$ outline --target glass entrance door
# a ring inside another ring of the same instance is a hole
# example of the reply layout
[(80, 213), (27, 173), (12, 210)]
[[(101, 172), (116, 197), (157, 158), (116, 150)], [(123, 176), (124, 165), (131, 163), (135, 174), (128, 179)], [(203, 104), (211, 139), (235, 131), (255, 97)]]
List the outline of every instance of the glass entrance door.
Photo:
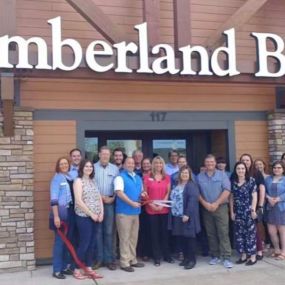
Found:
[(161, 155), (168, 163), (168, 152), (173, 149), (177, 150), (180, 153), (186, 155), (189, 164), (195, 172), (199, 171), (200, 167), (203, 163), (204, 158), (208, 153), (212, 153), (218, 156), (224, 156), (227, 160), (227, 143), (226, 138), (226, 130), (196, 131), (179, 130), (171, 131), (99, 131), (90, 130), (85, 132), (85, 156), (94, 161), (94, 162), (98, 160), (98, 152), (100, 147), (107, 144), (112, 150), (117, 147), (121, 147), (128, 156), (131, 156), (134, 150), (141, 149), (145, 157), (153, 158), (156, 155)]
[(175, 140), (177, 139), (156, 139), (152, 140), (152, 148), (153, 156), (159, 155), (159, 156), (163, 157), (166, 162), (167, 162), (168, 158), (168, 153), (172, 150), (177, 150), (179, 153), (180, 154), (186, 155), (187, 150), (186, 149), (187, 140), (185, 139)]
[(127, 156), (132, 156), (133, 152), (136, 150), (142, 150), (142, 140), (128, 139), (109, 139), (106, 144), (111, 150), (113, 153), (113, 150), (120, 147)]

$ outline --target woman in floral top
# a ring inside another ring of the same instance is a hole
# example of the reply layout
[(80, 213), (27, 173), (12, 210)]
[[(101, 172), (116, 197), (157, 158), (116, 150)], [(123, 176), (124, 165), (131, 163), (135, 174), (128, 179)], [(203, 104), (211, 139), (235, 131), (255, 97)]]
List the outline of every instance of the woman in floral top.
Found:
[[(234, 168), (234, 171), (232, 177), (232, 190), (230, 198), (230, 203), (231, 217), (234, 222), (235, 228), (235, 241), (236, 249), (240, 255), (239, 260), (235, 263), (240, 264), (244, 263), (247, 265), (253, 265), (257, 262), (256, 255), (256, 230), (255, 219), (257, 218), (256, 209), (257, 200), (256, 183), (254, 178), (250, 177), (249, 173), (246, 166), (244, 162), (237, 162)], [(247, 256), (250, 256), (249, 260), (247, 260)]]
[(186, 269), (191, 269), (195, 266), (196, 262), (195, 251), (196, 238), (196, 234), (200, 232), (201, 228), (200, 226), (199, 211), (199, 191), (198, 187), (192, 178), (192, 173), (191, 169), (187, 166), (182, 166), (179, 172), (178, 179), (178, 185), (171, 191), (170, 198), (173, 202), (173, 205), (171, 209), (171, 214), (170, 221), (169, 225), (173, 235), (177, 237), (177, 242), (179, 242), (183, 251), (184, 260), (178, 265), (183, 266)]
[[(93, 258), (95, 245), (95, 236), (97, 229), (99, 223), (103, 222), (104, 212), (102, 199), (96, 184), (93, 179), (94, 177), (94, 168), (93, 163), (89, 160), (83, 160), (80, 164), (78, 172), (78, 177), (74, 183), (75, 203), (76, 223), (79, 234), (79, 245), (77, 251), (78, 258), (86, 265), (90, 275), (96, 278), (103, 277), (92, 270), (91, 266), (93, 262)], [(77, 265), (73, 275), (77, 279), (85, 279), (88, 277), (81, 273), (81, 271)]]

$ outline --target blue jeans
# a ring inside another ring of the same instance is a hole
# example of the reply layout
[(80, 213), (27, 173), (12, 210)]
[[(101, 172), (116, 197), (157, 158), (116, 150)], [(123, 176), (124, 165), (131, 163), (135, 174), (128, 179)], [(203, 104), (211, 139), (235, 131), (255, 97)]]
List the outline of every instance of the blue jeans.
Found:
[(53, 272), (56, 273), (56, 272), (60, 272), (65, 269), (68, 263), (69, 259), (68, 255), (68, 251), (61, 238), (55, 230), (55, 239), (53, 247)]
[[(76, 223), (79, 235), (79, 245), (77, 251), (77, 255), (80, 261), (82, 261), (87, 267), (91, 267), (93, 263), (94, 249), (96, 241), (95, 237), (97, 230), (99, 224), (95, 222), (89, 217), (83, 217), (76, 215)], [(75, 267), (79, 268), (77, 265)]]
[[(74, 248), (75, 250), (77, 247), (77, 242), (78, 237), (76, 223), (75, 218), (76, 220), (76, 215), (73, 206), (71, 206), (68, 213), (69, 217), (68, 229), (67, 236), (68, 240), (70, 241)], [(68, 252), (67, 251), (66, 267), (65, 265), (64, 270), (69, 265), (72, 270), (74, 269), (75, 264), (73, 259), (70, 253)]]
[(104, 219), (102, 223), (98, 224), (98, 229), (96, 233), (95, 258), (97, 262), (107, 263), (111, 263), (115, 260), (113, 246), (113, 242), (114, 214), (114, 205), (112, 204), (104, 204)]
[[(55, 238), (53, 248), (53, 272), (60, 272), (65, 269), (66, 269), (69, 264), (72, 270), (74, 267), (74, 262), (67, 248), (61, 238), (58, 234), (56, 230), (55, 233)], [(68, 221), (66, 221), (66, 222), (68, 226), (67, 238), (73, 243), (74, 237), (74, 226), (75, 224), (74, 219), (75, 219), (74, 215), (74, 210), (71, 206), (68, 210)]]

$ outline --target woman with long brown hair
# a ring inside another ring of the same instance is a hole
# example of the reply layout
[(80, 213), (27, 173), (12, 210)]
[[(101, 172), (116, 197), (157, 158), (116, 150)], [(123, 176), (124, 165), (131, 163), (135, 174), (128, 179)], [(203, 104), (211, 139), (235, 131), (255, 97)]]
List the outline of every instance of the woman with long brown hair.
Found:
[(147, 193), (150, 201), (146, 206), (146, 211), (149, 217), (150, 226), (151, 232), (151, 236), (152, 252), (155, 266), (159, 266), (162, 256), (166, 262), (170, 263), (174, 262), (170, 255), (170, 251), (168, 237), (168, 228), (167, 230), (169, 208), (156, 204), (151, 201), (156, 200), (163, 200), (168, 201), (170, 190), (170, 178), (165, 172), (165, 163), (162, 157), (156, 155), (152, 162), (152, 170), (150, 175), (144, 177), (144, 189)]
[(256, 205), (257, 199), (256, 186), (255, 179), (249, 175), (246, 165), (242, 162), (237, 162), (235, 165), (233, 174), (232, 175), (232, 180), (230, 202), (230, 206), (231, 218), (234, 222), (235, 226), (235, 246), (237, 251), (240, 255), (240, 259), (235, 262), (238, 264), (242, 264), (244, 263), (249, 266), (253, 265), (257, 262), (256, 255), (256, 232), (255, 219), (257, 218), (256, 211)]
[[(74, 183), (75, 203), (76, 223), (79, 234), (79, 242), (77, 252), (78, 257), (86, 266), (89, 274), (96, 278), (103, 277), (94, 271), (93, 271), (91, 267), (93, 263), (93, 259), (95, 247), (95, 236), (99, 223), (102, 223), (104, 216), (104, 210), (101, 196), (97, 186), (94, 181), (94, 168), (93, 163), (89, 160), (82, 160), (79, 166), (78, 177)], [(77, 279), (83, 279), (88, 278), (80, 271), (79, 266), (76, 266), (73, 276)]]
[(270, 175), (267, 173), (267, 169), (265, 161), (262, 159), (259, 158), (255, 160), (254, 163), (255, 169), (258, 171), (260, 171), (264, 178), (264, 179), (268, 177)]
[(264, 209), (263, 211), (265, 200), (265, 183), (264, 178), (261, 172), (255, 168), (252, 156), (249, 154), (245, 153), (241, 155), (240, 160), (241, 162), (245, 163), (246, 166), (250, 177), (254, 177), (257, 187), (256, 192), (257, 190), (257, 216), (258, 214), (257, 225), (256, 237), (257, 243), (257, 252), (256, 259), (258, 260), (262, 260), (263, 258), (263, 243), (262, 238), (264, 230), (263, 224), (262, 222)]

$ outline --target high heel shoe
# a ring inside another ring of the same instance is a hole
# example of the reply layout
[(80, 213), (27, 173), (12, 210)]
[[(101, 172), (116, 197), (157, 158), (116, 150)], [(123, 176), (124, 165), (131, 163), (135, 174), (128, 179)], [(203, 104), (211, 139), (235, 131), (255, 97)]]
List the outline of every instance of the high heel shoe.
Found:
[(240, 258), (234, 263), (238, 264), (242, 264), (247, 262), (247, 259), (244, 259)]
[(252, 261), (251, 259), (244, 264), (247, 266), (251, 266), (257, 263), (257, 259), (254, 261)]

